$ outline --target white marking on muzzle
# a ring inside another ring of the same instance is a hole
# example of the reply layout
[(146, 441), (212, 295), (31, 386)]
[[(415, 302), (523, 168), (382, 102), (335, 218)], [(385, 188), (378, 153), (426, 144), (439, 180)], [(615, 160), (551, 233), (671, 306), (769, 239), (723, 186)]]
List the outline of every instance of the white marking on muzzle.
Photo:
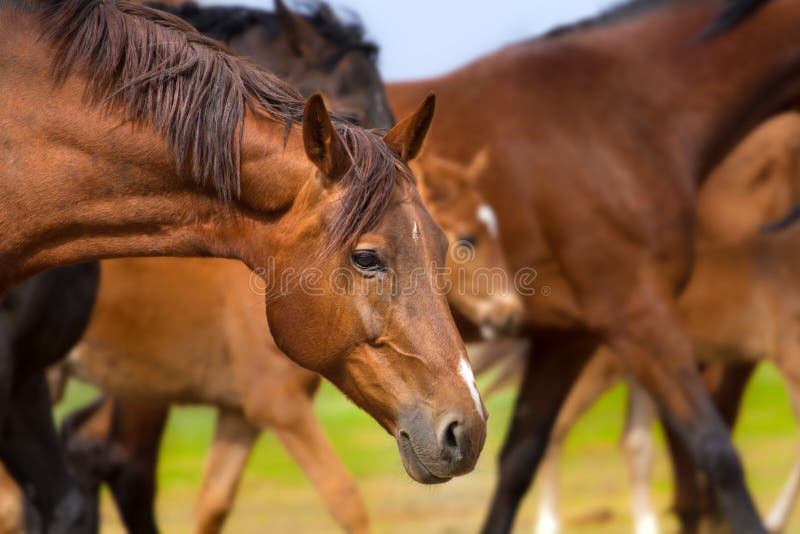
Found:
[(476, 217), (486, 226), (491, 236), (495, 238), (499, 237), (499, 228), (496, 214), (492, 207), (485, 203), (478, 206)]
[(475, 381), (471, 367), (467, 361), (463, 358), (461, 358), (459, 366), (459, 373), (465, 382), (472, 397), (476, 407), (477, 412), (484, 418), (484, 414), (479, 393)]

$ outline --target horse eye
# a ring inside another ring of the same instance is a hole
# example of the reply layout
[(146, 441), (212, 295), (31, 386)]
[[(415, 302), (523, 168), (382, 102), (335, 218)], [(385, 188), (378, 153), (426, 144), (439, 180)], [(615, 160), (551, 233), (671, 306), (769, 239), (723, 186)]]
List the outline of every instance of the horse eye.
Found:
[(372, 252), (360, 251), (352, 254), (352, 259), (356, 266), (361, 269), (367, 271), (375, 271), (382, 268), (382, 262), (378, 255)]
[(477, 238), (474, 236), (467, 235), (463, 236), (459, 236), (457, 240), (457, 246), (464, 246), (468, 247), (475, 248), (477, 243)]

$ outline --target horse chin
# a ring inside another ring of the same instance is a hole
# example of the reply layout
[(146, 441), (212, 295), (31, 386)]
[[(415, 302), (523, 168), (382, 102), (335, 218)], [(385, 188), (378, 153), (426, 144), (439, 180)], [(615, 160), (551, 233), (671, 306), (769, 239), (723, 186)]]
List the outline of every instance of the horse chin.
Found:
[(449, 481), (453, 477), (441, 477), (434, 474), (425, 466), (416, 453), (410, 439), (404, 432), (400, 432), (396, 438), (397, 443), (403, 465), (408, 475), (414, 480), (419, 483), (428, 485), (441, 484)]

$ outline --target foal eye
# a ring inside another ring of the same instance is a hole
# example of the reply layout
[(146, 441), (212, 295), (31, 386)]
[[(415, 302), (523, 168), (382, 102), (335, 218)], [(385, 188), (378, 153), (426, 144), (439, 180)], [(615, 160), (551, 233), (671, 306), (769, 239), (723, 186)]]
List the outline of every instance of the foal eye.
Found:
[(477, 243), (477, 238), (474, 236), (467, 235), (463, 236), (459, 236), (456, 243), (456, 246), (461, 246), (466, 247), (475, 248)]
[(358, 268), (367, 271), (376, 271), (383, 268), (382, 262), (378, 255), (372, 252), (364, 251), (357, 251), (352, 254), (352, 260)]

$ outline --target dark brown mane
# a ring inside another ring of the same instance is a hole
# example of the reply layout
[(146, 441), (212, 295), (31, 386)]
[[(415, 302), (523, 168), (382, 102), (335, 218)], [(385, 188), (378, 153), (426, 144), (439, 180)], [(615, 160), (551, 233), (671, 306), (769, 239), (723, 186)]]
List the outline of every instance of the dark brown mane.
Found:
[[(53, 65), (56, 82), (63, 82), (74, 70), (87, 78), (87, 96), (93, 104), (123, 110), (128, 120), (152, 125), (165, 139), (172, 152), (179, 178), (191, 178), (200, 186), (214, 188), (222, 200), (227, 202), (240, 193), (240, 148), (246, 109), (259, 109), (290, 126), (302, 119), (304, 103), (298, 92), (273, 75), (232, 54), (220, 43), (204, 36), (178, 17), (124, 1), (82, 0), (64, 0), (47, 4), (41, 16), (44, 37), (57, 48)], [(396, 179), (410, 179), (410, 172), (377, 135), (363, 131), (341, 121), (334, 122), (351, 152), (354, 166), (342, 182), (345, 192), (330, 238), (330, 248), (338, 248), (348, 243), (375, 224), (385, 211)]]

